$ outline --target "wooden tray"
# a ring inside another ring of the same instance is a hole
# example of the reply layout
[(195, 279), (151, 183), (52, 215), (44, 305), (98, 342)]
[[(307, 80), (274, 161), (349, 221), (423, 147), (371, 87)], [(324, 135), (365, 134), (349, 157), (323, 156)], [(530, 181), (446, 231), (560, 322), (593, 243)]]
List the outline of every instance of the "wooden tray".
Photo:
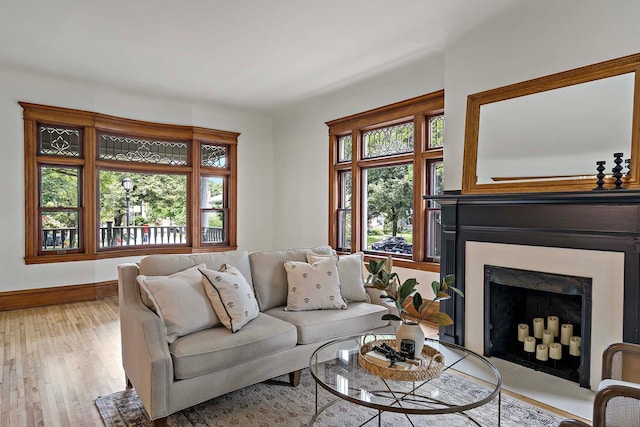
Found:
[(389, 367), (390, 361), (366, 354), (372, 351), (373, 347), (385, 343), (396, 349), (396, 343), (395, 339), (376, 339), (362, 345), (359, 351), (358, 358), (360, 365), (370, 373), (385, 379), (404, 381), (424, 381), (438, 377), (444, 368), (444, 356), (437, 350), (425, 344), (422, 353), (414, 359), (420, 365), (406, 368), (401, 363), (395, 367)]

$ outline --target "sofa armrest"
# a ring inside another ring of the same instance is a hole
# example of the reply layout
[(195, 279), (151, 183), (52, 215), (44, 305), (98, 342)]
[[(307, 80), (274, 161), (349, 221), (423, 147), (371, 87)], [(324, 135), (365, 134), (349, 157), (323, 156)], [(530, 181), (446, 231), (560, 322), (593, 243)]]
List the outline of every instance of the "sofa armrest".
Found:
[(118, 266), (118, 279), (120, 306), (122, 357), (123, 365), (126, 377), (136, 390), (152, 420), (170, 415), (168, 405), (169, 400), (168, 393), (170, 384), (173, 380), (173, 364), (166, 337), (166, 329), (163, 321), (140, 301), (137, 295), (137, 283), (131, 281), (131, 276), (127, 274), (128, 266)]
[[(390, 314), (393, 314), (399, 317), (399, 313), (397, 308), (393, 302), (387, 299), (381, 297), (385, 292), (378, 289), (367, 287), (366, 291), (369, 296), (371, 303), (379, 305), (384, 307), (388, 309)], [(390, 323), (394, 328), (396, 332), (400, 325), (400, 322), (390, 322)]]

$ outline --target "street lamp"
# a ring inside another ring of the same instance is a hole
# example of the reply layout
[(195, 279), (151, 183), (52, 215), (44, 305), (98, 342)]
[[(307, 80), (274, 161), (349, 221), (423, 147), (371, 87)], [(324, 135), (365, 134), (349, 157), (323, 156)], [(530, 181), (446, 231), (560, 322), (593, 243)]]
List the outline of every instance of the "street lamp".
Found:
[(125, 195), (126, 201), (126, 225), (128, 228), (130, 224), (129, 221), (129, 209), (130, 197), (130, 193), (133, 188), (134, 184), (132, 179), (128, 177), (125, 177), (121, 182), (121, 184), (124, 189), (126, 193)]

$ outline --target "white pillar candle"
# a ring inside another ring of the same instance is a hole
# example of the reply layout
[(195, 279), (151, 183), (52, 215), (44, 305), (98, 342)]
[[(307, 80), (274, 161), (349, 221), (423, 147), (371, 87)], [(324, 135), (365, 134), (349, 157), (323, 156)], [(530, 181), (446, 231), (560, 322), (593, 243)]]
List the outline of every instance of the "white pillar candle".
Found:
[(533, 321), (533, 329), (534, 333), (533, 336), (538, 339), (542, 339), (542, 332), (544, 329), (544, 319), (542, 318), (534, 318)]
[(542, 343), (546, 345), (553, 343), (554, 339), (553, 332), (547, 329), (544, 329), (542, 335)]
[(573, 337), (573, 325), (571, 324), (562, 324), (561, 326), (560, 339), (560, 343), (563, 345), (569, 345), (569, 340), (572, 335)]
[(536, 351), (536, 342), (534, 337), (528, 336), (524, 338), (524, 350), (527, 352), (532, 353)]
[(536, 348), (536, 359), (540, 360), (541, 361), (547, 361), (548, 359), (548, 346), (544, 344), (538, 344)]
[(529, 336), (529, 326), (526, 324), (519, 324), (518, 327), (518, 341), (523, 342), (524, 342), (525, 337)]
[(552, 343), (550, 344), (549, 345), (549, 357), (552, 359), (556, 360), (560, 360), (562, 357), (562, 345), (559, 343)]
[(547, 319), (547, 329), (551, 331), (552, 331), (554, 337), (558, 337), (559, 335), (559, 318), (556, 316), (548, 316)]
[(569, 346), (569, 354), (575, 356), (580, 356), (581, 337), (576, 336), (572, 336), (570, 337)]

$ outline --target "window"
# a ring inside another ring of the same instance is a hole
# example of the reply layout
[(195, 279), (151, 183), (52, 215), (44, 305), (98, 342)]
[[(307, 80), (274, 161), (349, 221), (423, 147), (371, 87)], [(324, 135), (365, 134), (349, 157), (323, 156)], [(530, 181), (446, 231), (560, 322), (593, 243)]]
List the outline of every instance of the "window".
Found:
[(182, 253), (233, 249), (236, 245), (236, 150), (238, 133), (184, 126), (159, 124), (130, 120), (89, 112), (21, 103), (24, 110), (25, 128), (25, 214), (26, 218), (25, 261), (29, 263), (72, 261), (165, 252)]
[(330, 138), (330, 217), (329, 222), (330, 244), (339, 251), (348, 252), (363, 251), (370, 257), (381, 257), (392, 254), (400, 266), (437, 271), (440, 253), (440, 207), (436, 202), (423, 200), (424, 195), (443, 194), (444, 91), (437, 92), (344, 118), (328, 122)]

